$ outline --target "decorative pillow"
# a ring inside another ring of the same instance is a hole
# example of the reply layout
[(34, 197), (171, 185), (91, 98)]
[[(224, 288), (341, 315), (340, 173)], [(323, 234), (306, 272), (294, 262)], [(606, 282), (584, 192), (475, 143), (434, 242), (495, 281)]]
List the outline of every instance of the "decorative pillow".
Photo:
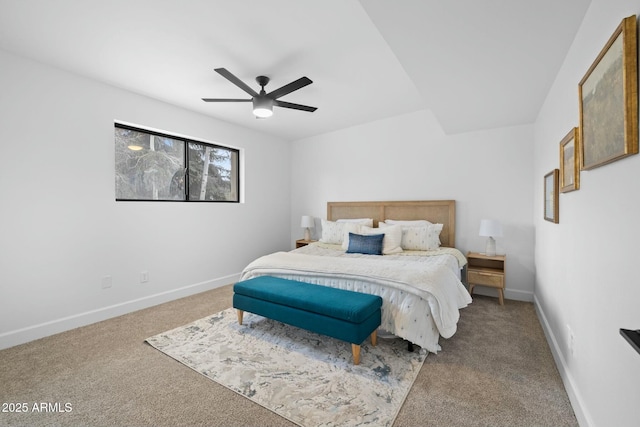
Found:
[(358, 233), (360, 225), (356, 223), (346, 222), (335, 222), (321, 219), (322, 231), (320, 242), (331, 244), (342, 244), (346, 240), (345, 235), (349, 232)]
[(360, 234), (366, 235), (379, 234), (384, 234), (383, 247), (383, 254), (387, 255), (402, 252), (401, 242), (402, 238), (402, 228), (399, 226), (390, 226), (382, 228), (372, 228), (364, 226), (360, 226)]
[[(439, 248), (441, 243), (439, 237), (443, 227), (443, 224), (431, 224), (427, 226), (402, 226), (401, 248), (405, 250), (435, 250)], [(390, 227), (387, 223), (380, 223), (380, 228)]]
[(443, 224), (435, 223), (437, 224), (432, 224), (429, 226), (430, 232), (430, 246), (434, 249), (430, 249), (430, 250), (434, 250), (439, 248), (441, 244), (440, 235), (442, 231), (443, 227)]
[(373, 227), (373, 219), (371, 218), (358, 218), (356, 219), (339, 219), (335, 222), (354, 223), (356, 223), (362, 225), (368, 226), (369, 227)]
[(346, 251), (348, 253), (357, 253), (373, 255), (383, 255), (383, 241), (385, 236), (384, 234), (366, 235), (355, 234), (350, 232), (348, 235), (348, 247)]

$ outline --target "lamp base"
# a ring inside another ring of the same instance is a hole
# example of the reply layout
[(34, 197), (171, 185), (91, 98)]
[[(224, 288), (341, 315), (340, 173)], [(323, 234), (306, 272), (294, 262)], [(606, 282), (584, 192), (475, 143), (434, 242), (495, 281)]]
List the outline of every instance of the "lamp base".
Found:
[(304, 240), (309, 241), (311, 240), (310, 232), (310, 228), (308, 226), (306, 229), (305, 227)]
[(495, 239), (492, 237), (488, 237), (487, 243), (485, 251), (485, 255), (490, 256), (495, 256), (496, 254), (496, 246)]

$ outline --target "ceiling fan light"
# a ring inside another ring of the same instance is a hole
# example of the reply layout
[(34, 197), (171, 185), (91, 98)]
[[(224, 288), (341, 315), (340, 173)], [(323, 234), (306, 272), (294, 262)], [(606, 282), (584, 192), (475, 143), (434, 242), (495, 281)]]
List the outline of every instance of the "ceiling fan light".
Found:
[(139, 145), (135, 144), (131, 144), (127, 146), (127, 148), (133, 151), (139, 151), (143, 149), (143, 147)]
[(263, 98), (255, 97), (253, 100), (253, 112), (256, 117), (261, 118), (267, 118), (273, 115), (273, 100), (267, 98)]
[(259, 118), (266, 118), (270, 117), (274, 114), (273, 113), (272, 109), (268, 108), (254, 108), (253, 112), (256, 117)]

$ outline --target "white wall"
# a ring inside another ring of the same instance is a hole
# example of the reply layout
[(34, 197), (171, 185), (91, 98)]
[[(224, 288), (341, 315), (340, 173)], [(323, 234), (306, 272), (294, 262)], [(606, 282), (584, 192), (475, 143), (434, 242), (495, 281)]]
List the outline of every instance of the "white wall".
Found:
[[(52, 333), (232, 282), (245, 265), (259, 255), (290, 247), (290, 154), (289, 143), (84, 78), (0, 51), (0, 142), (2, 149), (0, 175), (0, 349)], [(115, 202), (114, 177), (114, 120), (121, 120), (241, 148), (245, 157), (245, 204), (209, 203)], [(101, 289), (101, 277), (112, 275), (113, 285), (108, 289)], [(138, 276), (143, 269), (149, 272), (150, 282), (140, 285)]]
[[(536, 286), (535, 291), (536, 302), (560, 370), (582, 426), (638, 426), (637, 406), (640, 401), (640, 357), (619, 334), (619, 328), (640, 329), (640, 284), (638, 280), (637, 261), (640, 257), (638, 214), (640, 207), (638, 184), (640, 180), (640, 156), (636, 155), (590, 171), (582, 171), (579, 191), (559, 195), (560, 223), (556, 225), (543, 220), (543, 175), (555, 168), (559, 168), (559, 142), (570, 129), (578, 125), (578, 84), (609, 38), (624, 17), (640, 13), (640, 2), (624, 0), (593, 0), (564, 64), (558, 75), (535, 124), (534, 201)], [(569, 351), (568, 327), (574, 331), (574, 356)]]
[[(533, 263), (532, 184), (533, 127), (525, 126), (446, 136), (429, 110), (424, 110), (297, 141), (292, 144), (292, 237), (301, 239), (304, 231), (299, 227), (301, 214), (316, 216), (315, 238), (320, 237), (319, 218), (326, 218), (326, 202), (333, 201), (456, 199), (456, 246), (465, 253), (469, 250), (484, 252), (486, 240), (478, 236), (480, 220), (484, 218), (499, 219), (503, 224), (505, 237), (497, 239), (497, 253), (507, 253), (506, 297), (532, 301), (534, 280)], [(495, 295), (494, 290), (478, 288), (478, 292)]]

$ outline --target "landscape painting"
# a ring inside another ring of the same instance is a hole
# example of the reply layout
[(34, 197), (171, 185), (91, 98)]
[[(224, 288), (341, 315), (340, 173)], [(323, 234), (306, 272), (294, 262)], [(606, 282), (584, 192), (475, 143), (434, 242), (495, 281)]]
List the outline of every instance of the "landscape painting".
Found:
[(555, 169), (545, 175), (544, 180), (544, 219), (554, 223), (559, 223), (559, 207), (558, 186), (559, 170)]
[(563, 139), (560, 143), (560, 192), (564, 193), (580, 189), (579, 188), (579, 179), (580, 169), (577, 155), (579, 148), (578, 128), (573, 128)]
[(636, 17), (632, 16), (624, 19), (579, 85), (580, 107), (581, 169), (589, 170), (638, 152), (638, 115), (637, 92), (637, 50)]

